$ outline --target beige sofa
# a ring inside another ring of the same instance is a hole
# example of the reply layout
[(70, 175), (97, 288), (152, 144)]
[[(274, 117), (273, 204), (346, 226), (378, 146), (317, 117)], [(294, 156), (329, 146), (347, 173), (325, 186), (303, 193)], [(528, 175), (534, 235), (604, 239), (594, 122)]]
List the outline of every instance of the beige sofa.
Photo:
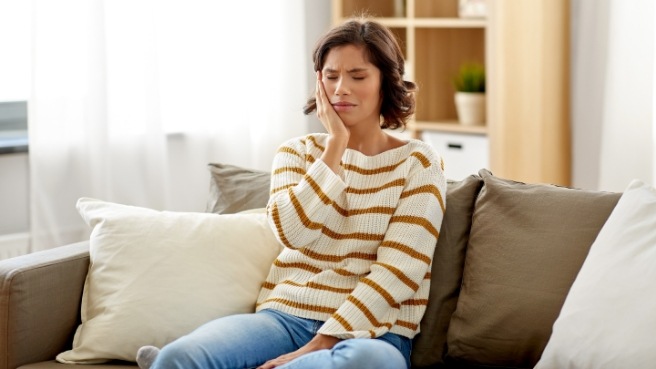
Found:
[[(447, 209), (434, 257), (430, 298), (426, 314), (421, 324), (421, 333), (415, 338), (412, 358), (413, 368), (532, 368), (539, 359), (567, 294), (596, 236), (619, 199), (621, 194), (571, 189), (549, 185), (525, 184), (499, 178), (484, 170), (461, 181), (450, 181), (448, 185)], [(81, 242), (0, 262), (0, 369), (39, 369), (68, 367), (53, 360), (57, 354), (70, 348), (74, 332), (80, 321), (80, 301), (89, 264), (89, 243)], [(261, 206), (268, 194), (268, 174), (227, 165), (210, 165), (212, 180), (208, 212), (233, 212)], [(135, 367), (132, 362), (115, 362), (96, 366), (100, 368)]]

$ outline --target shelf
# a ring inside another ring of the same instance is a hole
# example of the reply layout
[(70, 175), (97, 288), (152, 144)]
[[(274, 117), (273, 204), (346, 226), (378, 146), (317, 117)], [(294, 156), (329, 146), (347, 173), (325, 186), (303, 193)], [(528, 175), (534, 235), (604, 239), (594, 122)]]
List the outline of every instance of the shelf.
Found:
[[(465, 139), (484, 140), (490, 144), (484, 148), (489, 152), (489, 168), (497, 175), (526, 182), (538, 182), (568, 185), (570, 176), (569, 91), (569, 2), (565, 0), (502, 1), (488, 0), (485, 18), (460, 18), (460, 0), (332, 0), (333, 23), (341, 23), (353, 16), (368, 15), (392, 30), (400, 44), (406, 63), (405, 78), (417, 84), (415, 112), (405, 131), (415, 138), (421, 138), (423, 132), (440, 132), (432, 136), (460, 135)], [(466, 126), (458, 123), (454, 99), (453, 79), (462, 64), (468, 62), (477, 62), (486, 67), (486, 126)]]
[(479, 126), (471, 126), (463, 125), (456, 121), (429, 122), (425, 121), (412, 121), (407, 124), (408, 130), (416, 132), (425, 131), (435, 131), (442, 132), (461, 133), (483, 135), (487, 135), (487, 126), (483, 125)]
[[(427, 18), (403, 18), (389, 17), (387, 18), (376, 18), (376, 22), (377, 22), (388, 27), (396, 27), (435, 28), (485, 28), (488, 22), (484, 19), (452, 18), (435, 18), (431, 19)], [(338, 19), (338, 23), (342, 23), (351, 18), (344, 18)]]
[(415, 18), (409, 20), (409, 25), (414, 27), (429, 28), (485, 28), (487, 25), (487, 21), (484, 19), (476, 19), (454, 18), (436, 18), (432, 19), (424, 18)]
[[(404, 27), (408, 27), (410, 23), (407, 18), (387, 17), (385, 18), (375, 18), (375, 21), (385, 26), (390, 27), (394, 27), (399, 28)], [(338, 20), (338, 23), (343, 23), (352, 18), (348, 17), (343, 17)]]

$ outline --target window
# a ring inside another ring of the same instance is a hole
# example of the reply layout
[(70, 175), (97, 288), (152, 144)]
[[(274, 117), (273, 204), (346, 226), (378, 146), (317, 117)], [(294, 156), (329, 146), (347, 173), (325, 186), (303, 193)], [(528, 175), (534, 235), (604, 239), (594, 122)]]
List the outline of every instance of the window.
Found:
[(27, 115), (27, 101), (14, 101), (12, 102), (0, 102), (0, 154), (18, 152), (26, 152), (28, 148)]

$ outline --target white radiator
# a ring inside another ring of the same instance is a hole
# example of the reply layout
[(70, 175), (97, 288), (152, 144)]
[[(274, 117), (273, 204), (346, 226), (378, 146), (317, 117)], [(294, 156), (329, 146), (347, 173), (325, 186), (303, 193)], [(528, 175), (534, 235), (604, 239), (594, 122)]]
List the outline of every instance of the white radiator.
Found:
[(14, 234), (0, 235), (0, 260), (6, 259), (17, 256), (23, 255), (29, 253), (29, 245), (30, 237), (29, 233), (16, 233)]

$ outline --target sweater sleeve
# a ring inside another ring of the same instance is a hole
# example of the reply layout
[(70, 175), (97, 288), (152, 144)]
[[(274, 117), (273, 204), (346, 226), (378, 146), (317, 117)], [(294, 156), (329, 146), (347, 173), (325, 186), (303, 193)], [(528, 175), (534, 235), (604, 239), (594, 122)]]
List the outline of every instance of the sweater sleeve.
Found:
[(270, 199), (267, 205), (267, 212), (268, 220), (278, 239), (284, 246), (293, 249), (306, 247), (321, 235), (323, 224), (336, 198), (346, 190), (346, 183), (322, 161), (313, 157), (307, 150), (302, 140), (292, 140), (281, 146), (274, 158), (271, 179)]
[(401, 304), (427, 303), (425, 301), (412, 301), (429, 270), (445, 209), (446, 180), (440, 162), (433, 162), (425, 169), (420, 163), (414, 164), (422, 168), (409, 177), (398, 205), (391, 219), (383, 241), (378, 248), (376, 261), (372, 265), (369, 274), (361, 278), (353, 291), (321, 328), (318, 333), (345, 339), (350, 338), (375, 338), (387, 333), (394, 324), (412, 326), (410, 322), (397, 321)]

